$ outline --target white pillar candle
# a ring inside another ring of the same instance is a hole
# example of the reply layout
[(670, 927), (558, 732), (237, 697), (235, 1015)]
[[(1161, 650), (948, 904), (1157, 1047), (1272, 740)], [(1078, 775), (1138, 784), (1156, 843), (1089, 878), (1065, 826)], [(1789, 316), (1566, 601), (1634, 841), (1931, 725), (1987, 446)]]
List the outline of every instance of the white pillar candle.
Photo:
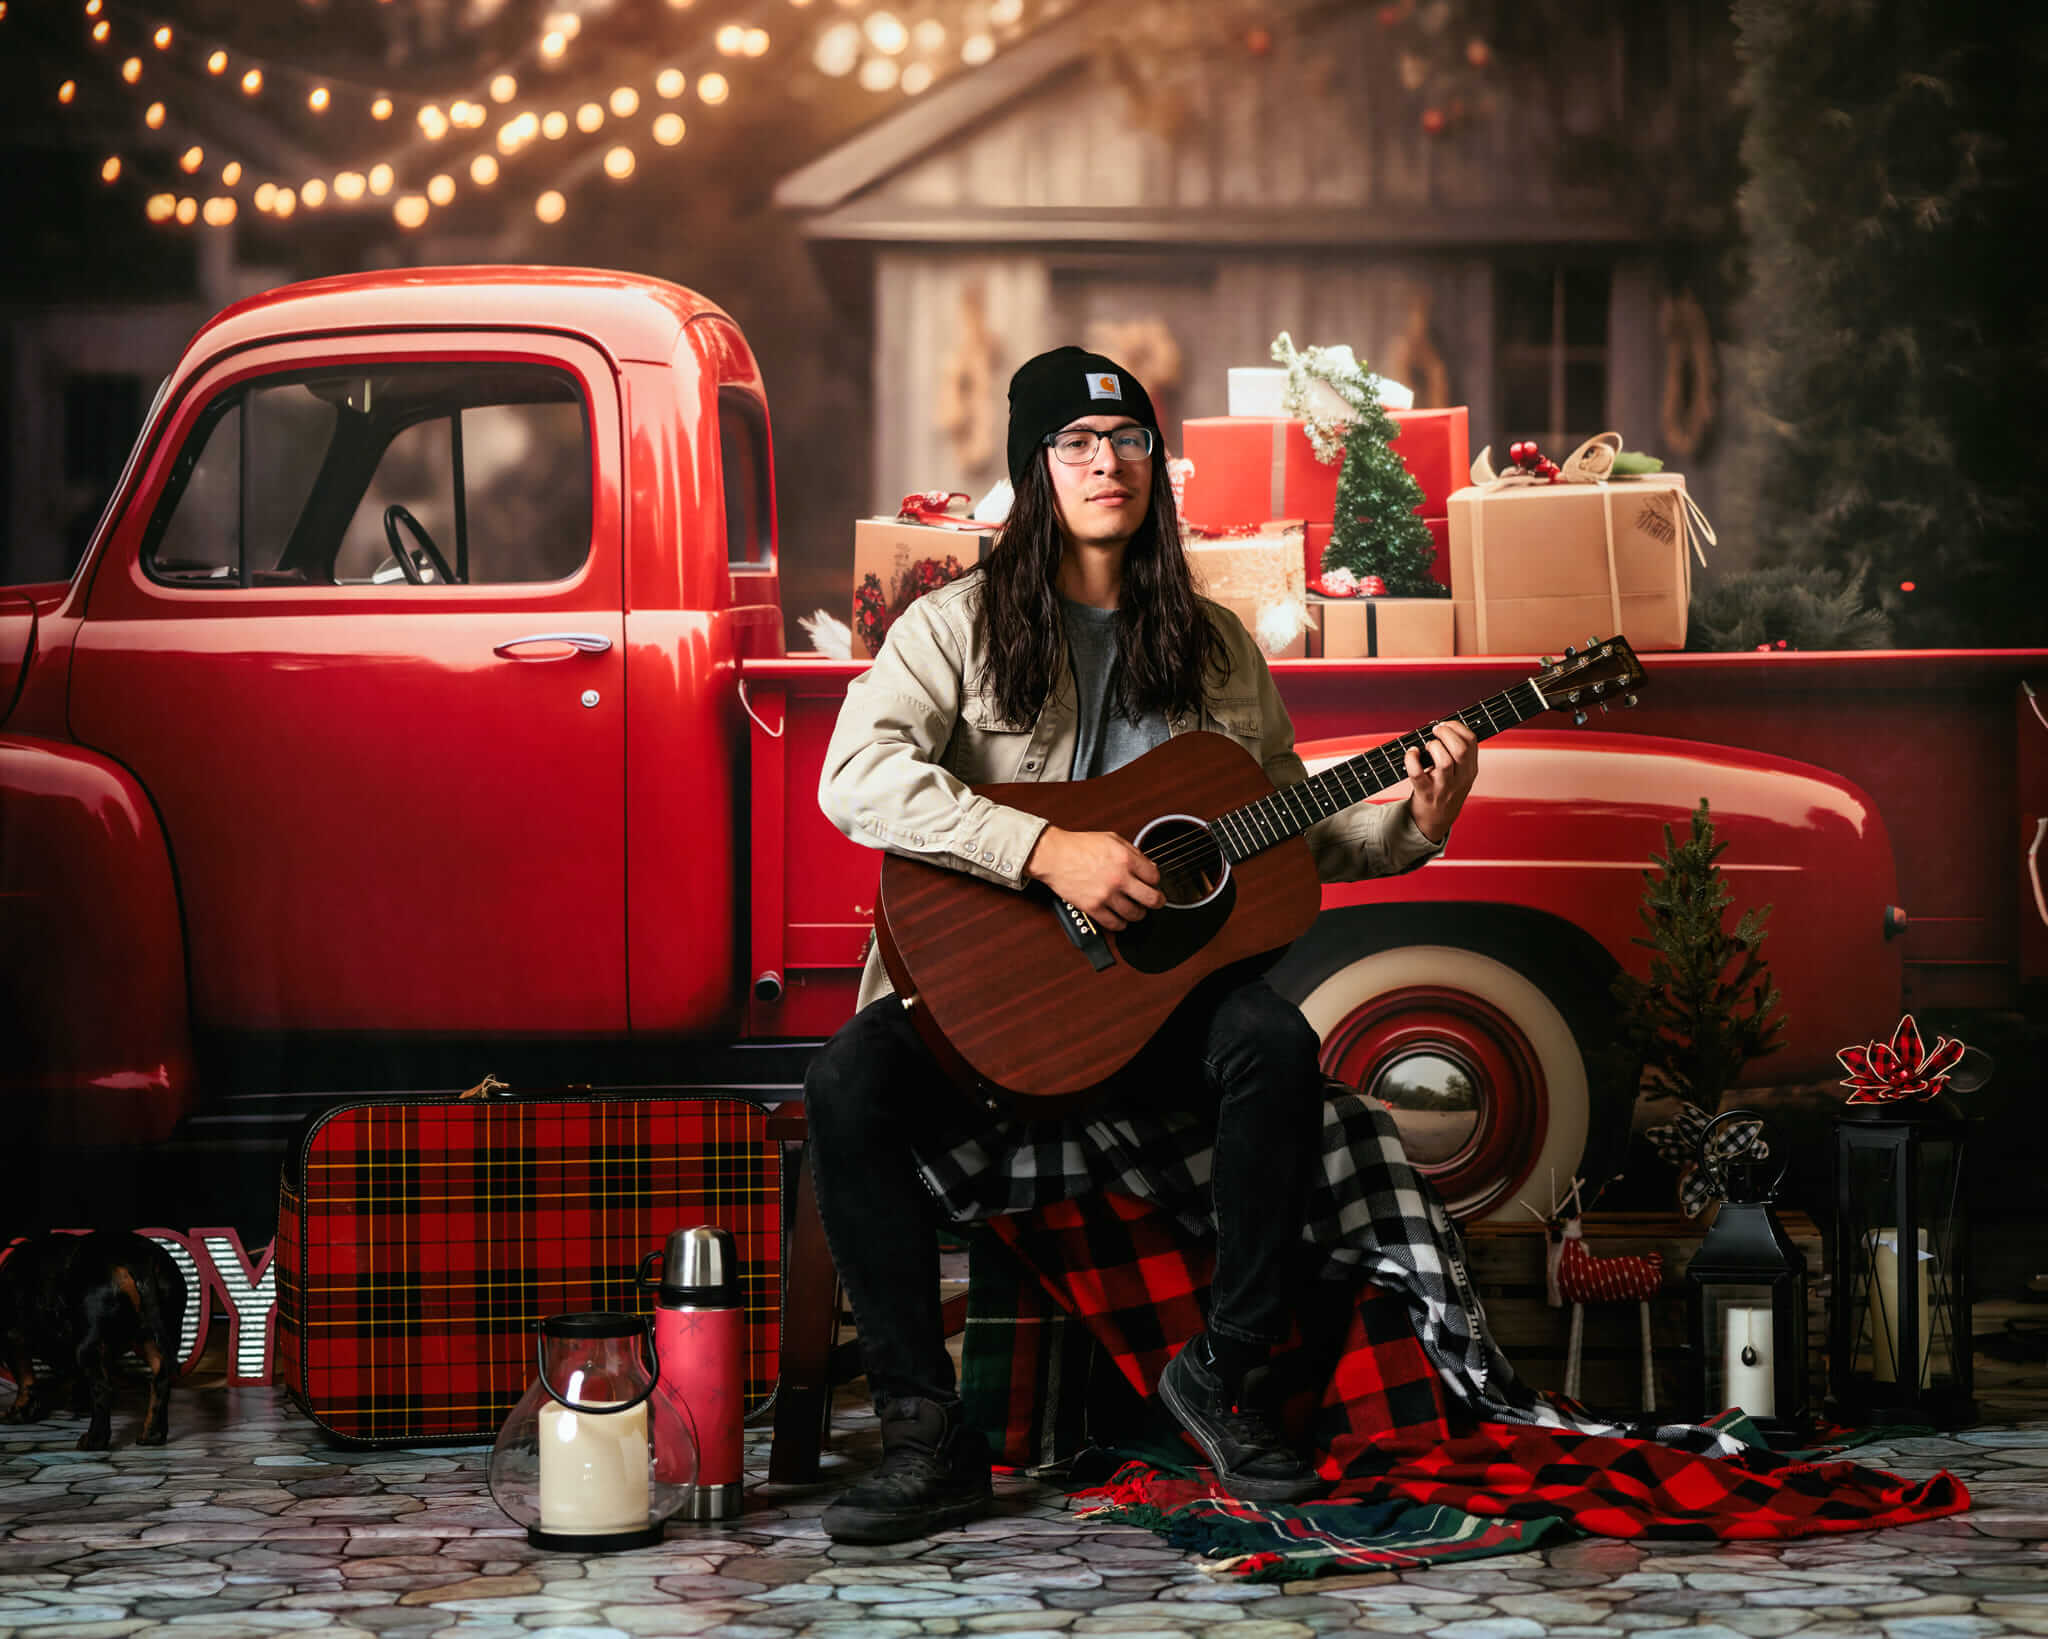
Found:
[(568, 1534), (597, 1534), (646, 1529), (650, 1516), (650, 1472), (646, 1403), (616, 1413), (591, 1414), (551, 1401), (538, 1412), (540, 1529)]
[[(1898, 1381), (1901, 1346), (1900, 1237), (1897, 1228), (1881, 1228), (1871, 1232), (1873, 1276), (1872, 1301), (1876, 1312), (1873, 1319), (1873, 1380), (1888, 1383)], [(1932, 1256), (1928, 1250), (1928, 1230), (1918, 1230), (1918, 1266), (1916, 1270), (1916, 1316), (1921, 1388), (1927, 1387), (1930, 1381)]]
[(1752, 1416), (1769, 1417), (1776, 1415), (1774, 1382), (1773, 1315), (1770, 1306), (1731, 1306), (1723, 1310), (1723, 1366), (1727, 1405), (1741, 1408)]

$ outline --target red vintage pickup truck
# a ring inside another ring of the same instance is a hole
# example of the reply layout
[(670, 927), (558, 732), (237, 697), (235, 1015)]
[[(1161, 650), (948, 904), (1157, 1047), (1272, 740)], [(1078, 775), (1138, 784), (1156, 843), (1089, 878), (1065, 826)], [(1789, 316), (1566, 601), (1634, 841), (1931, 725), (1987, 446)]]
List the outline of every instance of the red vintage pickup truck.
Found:
[[(806, 1048), (850, 1011), (878, 861), (825, 823), (813, 797), (825, 738), (852, 664), (783, 655), (767, 399), (747, 340), (712, 302), (654, 279), (577, 269), (477, 268), (346, 276), (241, 302), (203, 328), (163, 387), (90, 547), (70, 582), (0, 590), (0, 998), (13, 1166), (36, 1175), (55, 1146), (157, 1143), (250, 1097), (464, 1084), (485, 1072), (610, 1085), (761, 1079), (791, 1089)], [(1889, 1029), (1905, 993), (1925, 1004), (2004, 1006), (2043, 962), (2018, 835), (2043, 808), (2041, 756), (2019, 690), (2048, 654), (1649, 655), (1642, 711), (1574, 731), (1552, 716), (1488, 744), (1479, 785), (1443, 858), (1403, 879), (1328, 888), (1320, 922), (1276, 970), (1323, 1033), (1332, 1067), (1402, 1107), (1418, 1152), (1463, 1216), (1507, 1213), (1527, 1177), (1578, 1163), (1591, 1118), (1583, 1054), (1605, 1031), (1602, 998), (1616, 964), (1636, 966), (1640, 876), (1667, 823), (1710, 799), (1737, 904), (1773, 903), (1768, 955), (1786, 998), (1788, 1049), (1758, 1069), (1776, 1082), (1829, 1075), (1835, 1047)], [(1276, 663), (1310, 765), (1337, 759), (1520, 681), (1535, 663), (1464, 659)], [(734, 1069), (750, 1048), (780, 1045), (772, 1075)]]

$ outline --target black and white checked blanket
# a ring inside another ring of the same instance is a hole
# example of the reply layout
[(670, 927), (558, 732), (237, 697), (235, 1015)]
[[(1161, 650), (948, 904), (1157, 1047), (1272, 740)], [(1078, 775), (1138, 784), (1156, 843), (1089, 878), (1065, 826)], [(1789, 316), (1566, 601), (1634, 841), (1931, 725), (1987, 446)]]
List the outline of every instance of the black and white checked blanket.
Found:
[[(1705, 1456), (1734, 1457), (1748, 1449), (1739, 1439), (1713, 1428), (1686, 1424), (1626, 1425), (1603, 1420), (1522, 1384), (1490, 1335), (1456, 1227), (1432, 1184), (1409, 1162), (1388, 1107), (1332, 1080), (1325, 1103), (1321, 1165), (1311, 1188), (1303, 1237), (1313, 1248), (1316, 1278), (1351, 1285), (1361, 1280), (1401, 1294), (1408, 1303), (1419, 1341), (1449, 1395), (1481, 1421), (1519, 1423), (1577, 1433), (1647, 1439)], [(959, 1223), (1029, 1211), (1096, 1190), (1121, 1192), (1161, 1208), (1205, 1241), (1216, 1234), (1210, 1199), (1214, 1123), (1199, 1117), (1105, 1112), (1093, 1118), (996, 1119), (917, 1155), (922, 1175), (945, 1211)]]

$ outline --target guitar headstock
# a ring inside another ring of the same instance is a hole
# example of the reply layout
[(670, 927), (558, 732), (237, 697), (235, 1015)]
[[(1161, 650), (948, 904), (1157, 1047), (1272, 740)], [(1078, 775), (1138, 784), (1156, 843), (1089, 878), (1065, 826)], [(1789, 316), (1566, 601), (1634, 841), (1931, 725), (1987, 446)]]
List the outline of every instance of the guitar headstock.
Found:
[(1583, 651), (1568, 647), (1562, 660), (1544, 656), (1545, 669), (1531, 679), (1546, 703), (1555, 709), (1574, 710), (1575, 722), (1586, 721), (1585, 707), (1597, 704), (1603, 711), (1617, 700), (1626, 708), (1636, 705), (1636, 692), (1646, 683), (1646, 674), (1626, 638), (1618, 635), (1608, 639), (1590, 639)]

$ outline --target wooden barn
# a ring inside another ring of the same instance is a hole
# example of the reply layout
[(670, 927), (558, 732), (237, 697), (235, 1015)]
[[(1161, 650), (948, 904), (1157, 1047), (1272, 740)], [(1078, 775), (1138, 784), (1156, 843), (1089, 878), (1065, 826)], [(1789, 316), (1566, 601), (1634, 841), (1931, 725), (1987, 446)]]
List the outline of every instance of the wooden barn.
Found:
[[(1583, 437), (1610, 427), (1679, 468), (1711, 512), (1721, 369), (1710, 281), (1733, 198), (1712, 199), (1713, 176), (1671, 182), (1710, 110), (1727, 108), (1727, 19), (1699, 6), (1581, 8), (1581, 37), (1511, 71), (1439, 8), (1434, 60), (1401, 43), (1410, 7), (1308, 7), (1287, 31), (1254, 28), (1232, 51), (1164, 41), (1156, 76), (1114, 26), (1130, 13), (1097, 7), (1044, 29), (975, 72), (955, 77), (784, 178), (775, 191), (835, 283), (872, 307), (872, 443), (867, 504), (883, 509), (909, 489), (985, 490), (1002, 472), (1006, 380), (1018, 363), (1044, 348), (1075, 340), (1119, 357), (1151, 387), (1172, 446), (1182, 418), (1225, 414), (1228, 367), (1264, 364), (1281, 329), (1301, 345), (1346, 342), (1380, 372), (1415, 387), (1418, 404), (1470, 404), (1473, 448), (1533, 435), (1559, 460)], [(1706, 209), (1675, 223), (1673, 200), (1706, 195)], [(1465, 56), (1468, 73), (1446, 79), (1444, 57)]]

